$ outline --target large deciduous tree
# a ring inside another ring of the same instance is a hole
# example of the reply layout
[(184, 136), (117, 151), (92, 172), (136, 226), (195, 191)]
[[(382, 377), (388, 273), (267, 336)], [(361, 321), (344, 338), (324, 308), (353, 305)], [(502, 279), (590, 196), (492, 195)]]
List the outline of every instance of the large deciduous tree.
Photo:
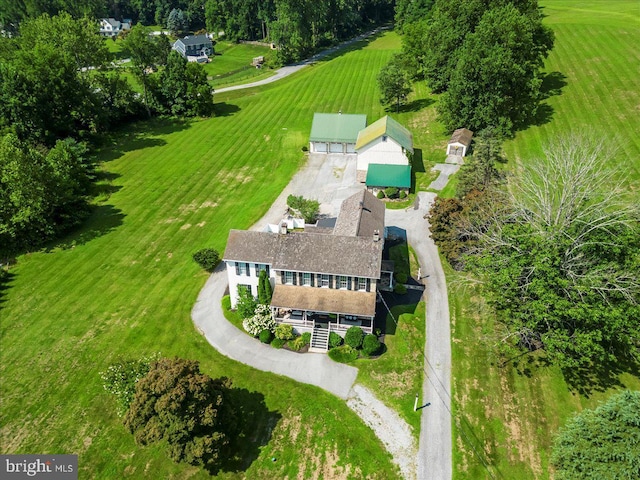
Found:
[(16, 132), (21, 139), (29, 139), (51, 146), (56, 140), (69, 136), (77, 138), (87, 131), (93, 132), (98, 130), (102, 123), (101, 106), (96, 96), (93, 76), (89, 75), (88, 68), (104, 66), (109, 56), (103, 41), (97, 36), (97, 25), (87, 19), (73, 20), (67, 13), (52, 17), (46, 15), (23, 22), (20, 29), (20, 36), (7, 41), (1, 53), (3, 60), (0, 64), (0, 123)]
[(88, 211), (84, 195), (88, 192), (92, 176), (92, 167), (84, 158), (85, 148), (70, 139), (57, 142), (51, 150), (33, 147), (21, 141), (14, 134), (9, 134), (0, 139), (0, 255), (7, 255), (38, 245), (65, 229), (78, 224)]
[(377, 79), (379, 88), (381, 93), (381, 103), (388, 106), (395, 105), (397, 113), (399, 112), (400, 106), (404, 104), (408, 96), (412, 89), (409, 76), (398, 58), (394, 58), (380, 71)]
[(545, 59), (553, 44), (551, 32), (541, 25), (539, 19), (532, 19), (531, 15), (522, 13), (511, 4), (489, 10), (483, 15), (474, 32), (468, 35), (459, 51), (456, 65), (448, 82), (447, 89), (441, 100), (439, 112), (446, 126), (452, 130), (462, 125), (476, 131), (488, 127), (494, 127), (504, 134), (508, 134), (534, 116), (540, 99), (540, 87), (542, 82), (539, 73)]
[(535, 115), (541, 82), (538, 76), (544, 60), (553, 45), (553, 32), (542, 24), (542, 17), (536, 0), (436, 0), (429, 19), (409, 23), (404, 26), (403, 51), (410, 60), (411, 75), (419, 78), (424, 77), (432, 90), (437, 93), (445, 93), (440, 103), (439, 112), (447, 128), (453, 129), (464, 126), (476, 131), (492, 125), (508, 135)]
[(163, 35), (156, 37), (150, 37), (143, 25), (137, 24), (131, 30), (125, 38), (123, 42), (123, 49), (130, 58), (133, 66), (133, 70), (134, 74), (143, 87), (143, 95), (145, 107), (149, 116), (151, 115), (150, 96), (150, 90), (153, 88), (151, 84), (150, 76), (155, 66), (165, 62), (168, 54), (162, 47), (162, 39)]
[(640, 349), (640, 225), (638, 209), (630, 200), (619, 178), (609, 164), (612, 149), (602, 142), (579, 134), (558, 139), (544, 147), (545, 157), (526, 162), (517, 180), (513, 179), (509, 187), (509, 209), (484, 215), (484, 222), (468, 223), (465, 234), (478, 238), (480, 247), (469, 261), (484, 280), (488, 297), (505, 329), (504, 342), (515, 339), (518, 346), (532, 349), (543, 348), (550, 360), (568, 371), (624, 357), (639, 359)]
[(573, 417), (560, 430), (554, 442), (552, 454), (552, 462), (555, 468), (555, 477), (559, 480), (569, 480), (590, 478), (599, 479), (633, 480), (640, 477), (640, 391), (624, 391), (610, 397), (607, 401), (594, 409), (587, 409)]
[(125, 417), (124, 424), (134, 436), (137, 443), (144, 445), (160, 441), (166, 442), (168, 455), (175, 461), (204, 466), (209, 469), (215, 468), (229, 453), (229, 442), (237, 431), (235, 412), (228, 400), (228, 392), (232, 382), (226, 378), (214, 379), (200, 372), (198, 362), (177, 358), (162, 358), (151, 363), (150, 371), (137, 382), (135, 396)]
[(200, 64), (187, 62), (179, 53), (172, 51), (167, 57), (166, 66), (160, 75), (160, 92), (163, 105), (166, 111), (174, 115), (185, 116), (207, 116), (213, 112), (213, 99), (212, 90), (207, 81), (206, 73)]

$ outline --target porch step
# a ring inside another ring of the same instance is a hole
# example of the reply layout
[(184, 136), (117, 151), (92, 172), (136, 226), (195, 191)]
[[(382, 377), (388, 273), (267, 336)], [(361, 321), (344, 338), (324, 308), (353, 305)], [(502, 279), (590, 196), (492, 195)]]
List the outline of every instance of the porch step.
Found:
[(329, 332), (328, 328), (322, 328), (315, 326), (312, 333), (311, 343), (310, 347), (315, 350), (318, 350), (326, 352), (328, 350)]

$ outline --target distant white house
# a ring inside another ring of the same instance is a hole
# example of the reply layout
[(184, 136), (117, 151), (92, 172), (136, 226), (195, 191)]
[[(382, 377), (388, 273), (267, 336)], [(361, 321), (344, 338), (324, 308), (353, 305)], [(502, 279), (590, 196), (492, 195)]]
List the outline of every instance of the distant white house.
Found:
[(129, 19), (124, 19), (122, 22), (117, 20), (114, 18), (101, 18), (100, 21), (100, 27), (99, 32), (101, 36), (110, 37), (115, 37), (122, 31), (131, 29), (132, 21)]
[(392, 165), (400, 165), (405, 166), (410, 164), (410, 159), (413, 154), (413, 138), (411, 133), (403, 126), (389, 116), (385, 116), (359, 132), (356, 144), (358, 178), (362, 180), (366, 177), (369, 165), (373, 164)]
[(347, 114), (315, 113), (313, 119), (312, 127), (310, 137), (310, 152), (315, 153), (340, 153), (351, 154), (355, 153), (355, 147), (357, 138), (360, 131), (366, 127), (366, 115), (360, 114)]
[(172, 48), (190, 61), (202, 61), (199, 59), (208, 59), (208, 57), (214, 53), (213, 44), (212, 40), (206, 35), (195, 35), (191, 36), (187, 36), (181, 39), (175, 41)]
[(473, 137), (473, 132), (465, 128), (459, 128), (453, 132), (452, 136), (447, 146), (447, 156), (454, 156), (463, 157), (465, 156), (470, 145)]

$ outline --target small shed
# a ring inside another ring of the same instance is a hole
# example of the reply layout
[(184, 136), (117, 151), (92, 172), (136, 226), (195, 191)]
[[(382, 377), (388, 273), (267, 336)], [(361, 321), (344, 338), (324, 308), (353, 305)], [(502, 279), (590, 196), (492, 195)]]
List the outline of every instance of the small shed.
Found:
[(368, 168), (365, 182), (368, 189), (375, 193), (388, 187), (393, 187), (407, 191), (411, 188), (411, 165), (381, 164), (377, 164), (373, 163), (368, 165)]
[(252, 66), (253, 66), (257, 68), (261, 68), (262, 65), (265, 61), (264, 56), (257, 56), (259, 57), (254, 57), (252, 61)]
[(447, 149), (447, 155), (450, 155), (464, 157), (466, 154), (471, 143), (473, 135), (473, 132), (465, 128), (459, 128), (453, 132), (452, 136), (448, 144)]
[(337, 153), (348, 154), (355, 153), (355, 146), (358, 136), (358, 132), (366, 127), (366, 115), (362, 114), (341, 114), (315, 113), (313, 119), (310, 137), (310, 152), (317, 153)]

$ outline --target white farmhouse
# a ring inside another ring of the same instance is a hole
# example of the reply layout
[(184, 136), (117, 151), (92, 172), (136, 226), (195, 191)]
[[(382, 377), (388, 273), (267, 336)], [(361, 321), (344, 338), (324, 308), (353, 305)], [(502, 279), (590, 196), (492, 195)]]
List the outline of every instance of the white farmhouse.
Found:
[(285, 226), (280, 232), (234, 230), (230, 231), (223, 260), (226, 265), (232, 307), (236, 305), (238, 288), (250, 289), (253, 295), (257, 296), (259, 270), (266, 270), (273, 288), (273, 295), (271, 303), (272, 314), (277, 323), (292, 324), (298, 332), (312, 331), (312, 347), (326, 351), (330, 330), (342, 334), (350, 327), (356, 325), (369, 334), (373, 331), (377, 289), (393, 289), (393, 265), (383, 260), (385, 221), (385, 205), (368, 191), (363, 190), (346, 199), (333, 226), (306, 227), (303, 231), (290, 232)]

